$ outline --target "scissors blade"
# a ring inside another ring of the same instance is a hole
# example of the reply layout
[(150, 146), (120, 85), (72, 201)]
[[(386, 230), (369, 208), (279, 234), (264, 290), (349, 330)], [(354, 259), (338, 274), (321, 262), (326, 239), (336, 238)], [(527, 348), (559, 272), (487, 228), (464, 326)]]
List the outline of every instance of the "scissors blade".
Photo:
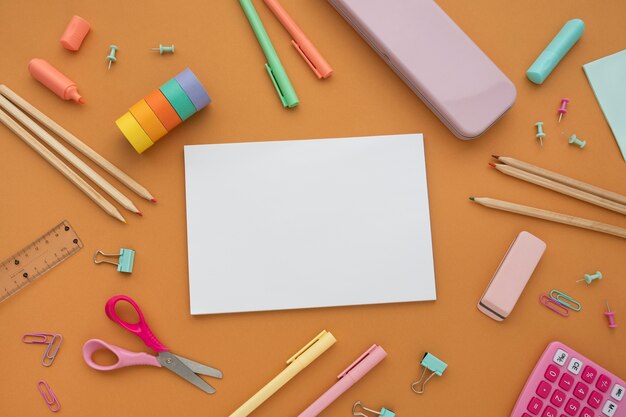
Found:
[(221, 371), (219, 370), (183, 357), (174, 354), (178, 359), (195, 373), (208, 376), (215, 378), (222, 379), (223, 375)]
[(163, 366), (194, 385), (208, 394), (212, 394), (217, 391), (205, 381), (199, 377), (186, 365), (177, 357), (173, 354), (169, 352), (160, 352), (157, 357), (158, 362)]

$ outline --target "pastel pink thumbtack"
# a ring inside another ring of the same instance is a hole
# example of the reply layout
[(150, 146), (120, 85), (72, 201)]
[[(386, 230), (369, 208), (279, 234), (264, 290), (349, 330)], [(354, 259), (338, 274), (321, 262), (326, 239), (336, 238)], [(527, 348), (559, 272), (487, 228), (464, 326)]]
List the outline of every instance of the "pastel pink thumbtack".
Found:
[(567, 113), (567, 104), (569, 103), (570, 99), (568, 98), (562, 98), (561, 101), (561, 105), (558, 111), (559, 115), (558, 122), (559, 124), (564, 114)]

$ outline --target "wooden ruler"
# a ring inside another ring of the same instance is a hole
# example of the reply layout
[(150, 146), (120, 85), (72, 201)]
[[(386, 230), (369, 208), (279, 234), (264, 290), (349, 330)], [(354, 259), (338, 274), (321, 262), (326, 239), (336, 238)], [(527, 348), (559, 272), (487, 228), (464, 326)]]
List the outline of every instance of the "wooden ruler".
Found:
[(38, 238), (21, 250), (6, 259), (0, 263), (0, 302), (2, 302), (22, 289), (54, 267), (59, 264), (82, 248), (83, 244), (76, 233), (67, 221), (63, 221), (45, 234)]

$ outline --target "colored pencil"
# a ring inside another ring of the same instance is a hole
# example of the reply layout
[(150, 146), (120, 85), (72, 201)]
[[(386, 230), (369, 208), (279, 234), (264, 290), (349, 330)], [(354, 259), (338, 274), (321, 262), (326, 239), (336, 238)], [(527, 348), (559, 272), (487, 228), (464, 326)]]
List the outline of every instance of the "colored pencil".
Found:
[(141, 213), (131, 201), (111, 184), (75, 155), (71, 152), (51, 135), (2, 95), (0, 95), (0, 107), (7, 112), (40, 139), (55, 151), (62, 156), (77, 169), (124, 207), (129, 210), (137, 214), (141, 215)]
[(580, 181), (528, 163), (514, 159), (515, 158), (493, 155), (491, 156), (503, 163), (511, 166), (531, 173), (569, 186), (606, 199), (611, 200), (623, 205), (626, 205), (626, 196)]
[(490, 165), (500, 172), (505, 174), (528, 182), (589, 203), (626, 215), (626, 206), (598, 196), (566, 185), (528, 172), (505, 164), (496, 164), (490, 163)]
[(471, 200), (486, 207), (523, 215), (559, 223), (595, 231), (612, 235), (626, 239), (626, 229), (611, 225), (587, 219), (545, 210), (504, 201), (490, 198), (486, 198), (470, 197)]
[(81, 177), (77, 174), (48, 149), (40, 143), (29, 133), (21, 126), (3, 111), (0, 109), (0, 121), (12, 131), (21, 139), (68, 179), (108, 214), (117, 219), (125, 223), (126, 221), (116, 208), (92, 187)]
[(105, 170), (141, 197), (153, 202), (157, 201), (148, 190), (83, 142), (44, 114), (5, 85), (0, 84), (0, 93), (31, 116), (63, 139), (80, 152)]

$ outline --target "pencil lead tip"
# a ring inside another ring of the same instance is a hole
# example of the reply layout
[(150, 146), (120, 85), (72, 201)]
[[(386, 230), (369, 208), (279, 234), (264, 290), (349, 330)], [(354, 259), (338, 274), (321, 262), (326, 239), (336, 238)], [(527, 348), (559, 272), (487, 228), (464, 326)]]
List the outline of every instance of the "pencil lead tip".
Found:
[(495, 155), (492, 154), (491, 156), (496, 159), (499, 159), (500, 157), (501, 156)]
[(139, 215), (139, 216), (143, 216), (142, 212), (138, 211), (135, 213)]
[(152, 198), (149, 200), (153, 203), (156, 203), (157, 201), (157, 199), (156, 198)]
[(469, 200), (474, 201), (475, 201), (475, 197), (469, 197)]
[(494, 168), (496, 168), (496, 164), (491, 162), (489, 162), (488, 165)]

